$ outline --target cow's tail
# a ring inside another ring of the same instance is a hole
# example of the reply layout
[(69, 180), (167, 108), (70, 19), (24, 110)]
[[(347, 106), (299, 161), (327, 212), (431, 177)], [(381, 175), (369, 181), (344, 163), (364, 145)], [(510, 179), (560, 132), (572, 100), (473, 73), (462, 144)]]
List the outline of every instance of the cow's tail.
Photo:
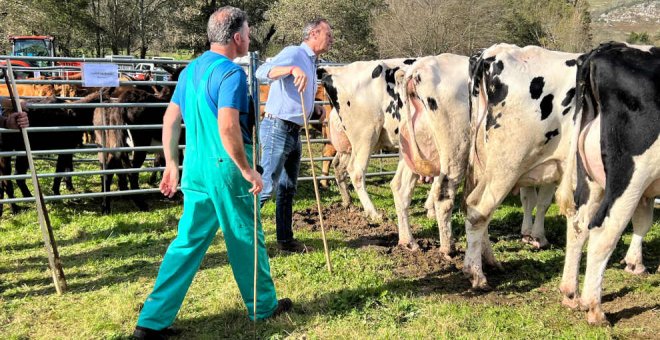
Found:
[(484, 50), (480, 50), (471, 56), (469, 62), (469, 80), (468, 84), (469, 98), (469, 111), (471, 126), (470, 141), (468, 163), (466, 171), (462, 202), (461, 206), (465, 211), (467, 206), (466, 201), (469, 195), (476, 186), (475, 169), (475, 162), (479, 162), (477, 150), (477, 133), (479, 130), (479, 124), (480, 110), (486, 110), (485, 105), (479, 105), (483, 95), (486, 96), (485, 87), (483, 82), (484, 62), (482, 55)]
[(595, 51), (581, 55), (577, 60), (576, 85), (575, 108), (573, 115), (573, 129), (571, 136), (569, 148), (564, 163), (564, 167), (561, 180), (556, 193), (556, 200), (561, 213), (568, 217), (574, 216), (576, 212), (575, 186), (579, 142), (579, 137), (583, 126), (585, 126), (585, 119), (592, 119), (595, 109), (592, 103), (593, 99), (592, 93), (591, 76), (591, 65), (590, 61)]

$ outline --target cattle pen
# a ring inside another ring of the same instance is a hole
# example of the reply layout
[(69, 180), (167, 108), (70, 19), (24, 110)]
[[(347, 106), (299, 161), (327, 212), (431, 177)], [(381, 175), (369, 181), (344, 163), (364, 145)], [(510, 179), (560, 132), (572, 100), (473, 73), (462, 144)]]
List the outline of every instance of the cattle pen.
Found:
[[(63, 155), (80, 156), (74, 159), (74, 163), (84, 163), (97, 162), (91, 155), (102, 153), (113, 153), (117, 152), (130, 153), (137, 151), (156, 153), (162, 150), (161, 145), (133, 146), (115, 147), (104, 147), (100, 141), (86, 143), (74, 148), (42, 150), (36, 147), (32, 154), (38, 159), (52, 161)], [(20, 96), (31, 101), (24, 106), (29, 110), (123, 108), (162, 108), (163, 112), (168, 103), (150, 102), (129, 103), (109, 102), (100, 98), (98, 102), (78, 103), (65, 102), (53, 103), (41, 103), (33, 101), (46, 99), (47, 96)], [(32, 126), (26, 129), (32, 139), (38, 139), (40, 134), (49, 133), (52, 138), (54, 133), (125, 130), (130, 128), (130, 132), (162, 129), (162, 124), (146, 124), (116, 125), (59, 126)], [(80, 67), (64, 66), (49, 66), (51, 67), (15, 69), (19, 71), (38, 71), (55, 75), (57, 77), (39, 77), (43, 79), (20, 79), (15, 82), (22, 85), (82, 87), (83, 81), (79, 79), (68, 79), (70, 74), (80, 73)], [(45, 171), (43, 166), (38, 169), (38, 177), (44, 179), (56, 179), (76, 177), (140, 174), (155, 174), (164, 170), (164, 166), (150, 166), (148, 167), (125, 167), (120, 169), (55, 172)], [(44, 198), (46, 202), (73, 199), (89, 199), (103, 197), (113, 197), (160, 193), (157, 187), (126, 190), (60, 194), (50, 192)], [(66, 63), (115, 63), (111, 58), (71, 58), (49, 57), (18, 57), (0, 56), (0, 60), (23, 60)], [(260, 63), (258, 53), (250, 53), (248, 62), (239, 63), (248, 73), (248, 87), (252, 98), (260, 98), (260, 86), (254, 72)], [(121, 80), (118, 86), (175, 86), (177, 81), (157, 80)], [(174, 60), (132, 59), (121, 61), (133, 65), (149, 62), (159, 65), (185, 65), (188, 61)], [(34, 202), (34, 197), (5, 198), (1, 197), (0, 204), (12, 204)], [(0, 177), (0, 181), (13, 181), (30, 179), (28, 174), (9, 174), (5, 171)], [(393, 176), (395, 171), (383, 168), (382, 161), (380, 168), (367, 173), (367, 176)], [(25, 156), (25, 151), (10, 151), (3, 149), (0, 153), (0, 157), (10, 157)], [(372, 155), (373, 159), (382, 160), (390, 158), (397, 158), (398, 154), (380, 152)], [(317, 136), (309, 141), (315, 145), (328, 143), (329, 139)], [(75, 101), (83, 98), (74, 96), (55, 96), (60, 101)], [(132, 75), (143, 75), (133, 68), (122, 68), (120, 72)], [(315, 161), (331, 162), (333, 157), (324, 157), (320, 154), (314, 156)], [(312, 176), (302, 171), (298, 181), (312, 181)], [(333, 175), (317, 176), (318, 180), (333, 180)], [(17, 130), (0, 129), (0, 133), (5, 134), (17, 133)], [(302, 164), (309, 163), (309, 157), (302, 157)], [(312, 120), (309, 124), (320, 124), (319, 120)], [(259, 110), (265, 102), (259, 102)], [(179, 145), (180, 149), (184, 150), (184, 145)], [(323, 104), (328, 102), (316, 101)], [(153, 157), (146, 160), (153, 161)]]

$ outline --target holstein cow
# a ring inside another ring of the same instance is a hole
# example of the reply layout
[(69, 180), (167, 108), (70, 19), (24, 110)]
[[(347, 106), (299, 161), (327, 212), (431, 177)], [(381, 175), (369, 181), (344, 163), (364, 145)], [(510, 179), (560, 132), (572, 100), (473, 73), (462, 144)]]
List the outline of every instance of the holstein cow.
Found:
[(468, 57), (449, 54), (419, 58), (407, 71), (399, 70), (396, 74), (396, 96), (401, 117), (400, 132), (400, 150), (402, 157), (398, 165), (397, 172), (391, 183), (398, 218), (399, 242), (413, 249), (418, 248), (410, 230), (408, 220), (408, 209), (418, 176), (428, 176), (435, 177), (431, 195), (440, 232), (441, 251), (448, 256), (453, 250), (451, 230), (451, 215), (457, 188), (462, 180), (466, 169), (470, 140), (470, 119), (468, 85)]
[(328, 119), (329, 137), (337, 153), (333, 161), (333, 165), (343, 204), (348, 205), (351, 199), (347, 187), (347, 175), (349, 176), (367, 216), (378, 221), (383, 217), (376, 210), (365, 189), (365, 175), (371, 153), (379, 149), (390, 150), (398, 150), (399, 117), (394, 89), (395, 85), (395, 72), (413, 63), (416, 59), (388, 59), (390, 60), (360, 61), (343, 66), (331, 67), (319, 67), (318, 76), (327, 93), (333, 108)]
[[(576, 124), (568, 157), (571, 162), (568, 169), (577, 167), (577, 181), (574, 197), (572, 190), (573, 171), (565, 173), (557, 196), (560, 207), (568, 219), (566, 262), (560, 289), (564, 295), (564, 304), (574, 308), (580, 305), (588, 310), (587, 317), (589, 324), (608, 323), (601, 307), (601, 296), (603, 276), (608, 261), (625, 227), (632, 218), (634, 233), (625, 261), (629, 272), (639, 273), (645, 270), (642, 260), (641, 241), (653, 223), (654, 196), (660, 195), (660, 97), (660, 49), (653, 47), (630, 46), (622, 43), (607, 43), (578, 58)], [(581, 298), (577, 294), (579, 265), (582, 246), (589, 237), (586, 272)]]
[[(488, 236), (488, 224), (495, 210), (509, 193), (523, 187), (541, 186), (541, 192), (552, 190), (561, 177), (564, 158), (568, 150), (573, 123), (571, 112), (575, 105), (575, 79), (577, 54), (550, 51), (536, 46), (519, 47), (507, 44), (498, 44), (487, 49), (470, 63), (471, 92), (472, 138), (466, 194), (467, 215), (466, 222), (467, 248), (463, 271), (471, 278), (472, 286), (479, 289), (490, 289), (483, 273), (482, 256), (487, 263), (501, 268), (495, 258)], [(532, 236), (545, 239), (543, 235), (533, 234), (539, 230), (532, 230)], [(544, 215), (544, 211), (536, 217)]]

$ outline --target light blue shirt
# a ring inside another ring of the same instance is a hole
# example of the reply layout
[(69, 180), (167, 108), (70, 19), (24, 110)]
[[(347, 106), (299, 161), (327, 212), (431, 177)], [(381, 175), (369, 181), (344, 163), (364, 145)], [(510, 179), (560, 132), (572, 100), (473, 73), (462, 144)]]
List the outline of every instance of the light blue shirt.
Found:
[(270, 83), (270, 88), (268, 97), (265, 108), (266, 112), (280, 119), (289, 121), (303, 126), (302, 107), (300, 101), (300, 96), (294, 84), (292, 75), (287, 75), (274, 80), (268, 78), (268, 74), (274, 66), (298, 66), (304, 71), (308, 79), (303, 95), (308, 119), (313, 111), (317, 86), (316, 67), (316, 56), (309, 46), (303, 42), (298, 46), (289, 46), (285, 48), (270, 61), (265, 63), (258, 68), (256, 72), (257, 79), (261, 81)]

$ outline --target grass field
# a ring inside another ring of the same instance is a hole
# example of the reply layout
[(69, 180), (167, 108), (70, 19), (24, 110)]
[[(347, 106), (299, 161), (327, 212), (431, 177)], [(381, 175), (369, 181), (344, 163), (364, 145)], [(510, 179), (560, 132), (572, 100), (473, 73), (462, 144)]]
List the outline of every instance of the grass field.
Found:
[[(461, 338), (655, 338), (660, 331), (660, 275), (654, 272), (660, 261), (660, 220), (656, 210), (654, 226), (645, 240), (644, 261), (653, 274), (634, 276), (624, 272), (618, 263), (624, 255), (631, 236), (627, 233), (617, 247), (605, 276), (604, 308), (613, 326), (600, 328), (587, 325), (584, 314), (562, 308), (558, 288), (563, 262), (565, 238), (564, 220), (553, 205), (548, 213), (546, 226), (551, 248), (538, 252), (517, 240), (522, 214), (517, 197), (511, 197), (497, 212), (490, 229), (496, 255), (505, 268), (504, 272), (486, 272), (495, 291), (475, 294), (460, 272), (462, 251), (465, 247), (462, 213), (456, 211), (453, 220), (453, 229), (458, 241), (459, 254), (455, 261), (428, 271), (422, 276), (408, 274), (406, 259), (410, 258), (395, 249), (371, 246), (349, 241), (344, 233), (334, 230), (328, 233), (334, 272), (331, 276), (326, 272), (320, 233), (307, 228), (298, 228), (295, 236), (317, 249), (309, 254), (290, 255), (275, 250), (274, 203), (267, 204), (263, 210), (266, 239), (274, 278), (279, 296), (292, 298), (295, 304), (293, 312), (273, 320), (254, 324), (249, 321), (228, 265), (223, 237), (220, 233), (210, 248), (174, 325), (185, 330), (182, 339), (239, 339), (262, 338), (268, 339)], [(135, 325), (139, 307), (152, 287), (164, 251), (175, 235), (182, 204), (150, 196), (151, 212), (135, 212), (131, 200), (115, 201), (113, 213), (107, 216), (99, 214), (99, 200), (50, 203), (50, 211), (69, 287), (67, 294), (58, 297), (54, 292), (34, 208), (16, 216), (5, 215), (0, 221), (0, 338), (5, 339), (120, 339), (129, 337)], [(415, 237), (426, 240), (438, 239), (435, 223), (426, 218), (423, 208), (426, 186), (415, 191), (412, 214)], [(368, 189), (376, 206), (385, 213), (390, 224), (396, 217), (387, 179), (372, 178), (368, 182)], [(314, 206), (312, 185), (308, 182), (301, 184), (295, 210), (302, 211)], [(335, 186), (322, 192), (325, 207), (340, 201)], [(96, 178), (77, 182), (79, 191), (96, 189)], [(417, 255), (431, 263), (435, 261), (432, 252)]]

